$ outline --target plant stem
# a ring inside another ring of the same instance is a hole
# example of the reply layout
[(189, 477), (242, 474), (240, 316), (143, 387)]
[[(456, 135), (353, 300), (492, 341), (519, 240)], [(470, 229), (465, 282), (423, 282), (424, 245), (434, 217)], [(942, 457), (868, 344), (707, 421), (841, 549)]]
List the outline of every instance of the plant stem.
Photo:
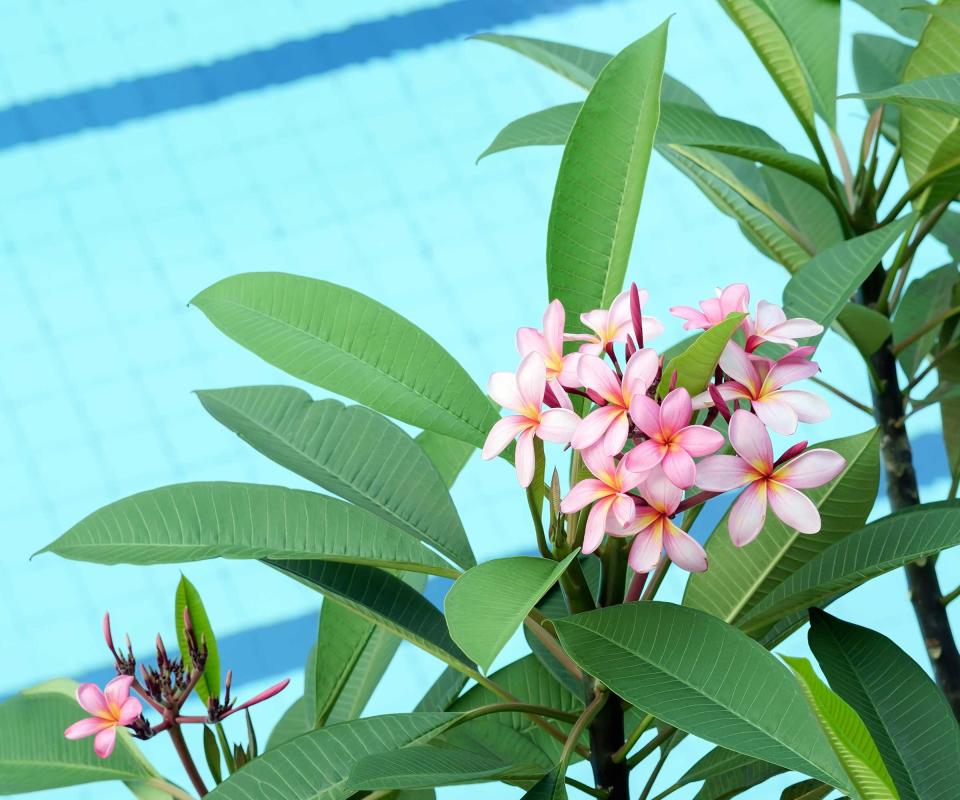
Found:
[(628, 540), (608, 537), (603, 547), (602, 556), (602, 574), (600, 594), (600, 606), (607, 607), (618, 604), (623, 602), (627, 568), (627, 555), (624, 545), (629, 544)]
[(626, 758), (632, 748), (655, 720), (652, 715), (647, 714), (627, 738), (623, 746), (618, 751), (613, 754), (612, 759), (616, 762), (621, 762)]
[(617, 763), (612, 760), (613, 753), (620, 749), (624, 740), (624, 712), (621, 698), (612, 693), (604, 693), (610, 698), (597, 708), (589, 728), (590, 750), (590, 758), (596, 787), (609, 790), (609, 800), (629, 800), (629, 770), (625, 762)]
[(581, 782), (568, 776), (564, 776), (564, 780), (566, 784), (583, 792), (591, 796), (599, 798), (601, 800), (606, 800), (609, 796), (609, 792), (601, 789), (597, 789)]
[(891, 348), (891, 352), (895, 355), (897, 355), (924, 336), (938, 327), (945, 321), (956, 314), (960, 313), (960, 306), (956, 306), (944, 312), (929, 320), (918, 329)]
[(901, 150), (898, 144), (892, 155), (875, 193), (875, 202), (879, 205), (885, 195), (898, 166), (901, 154)]
[(165, 794), (168, 794), (177, 800), (194, 800), (193, 796), (176, 785), (171, 783), (160, 777), (156, 777), (146, 779), (142, 782), (148, 785), (159, 790)]
[(565, 770), (579, 740), (583, 733), (605, 706), (610, 698), (609, 692), (603, 691), (596, 694), (594, 698), (577, 719), (572, 727), (562, 750), (559, 763), (561, 772)]
[(848, 208), (852, 209), (855, 201), (853, 192), (854, 180), (848, 160), (841, 141), (834, 131), (830, 130), (831, 139), (838, 157), (839, 162), (844, 181), (844, 187)]
[(192, 784), (200, 797), (204, 797), (208, 792), (203, 780), (189, 752), (179, 726), (175, 724), (167, 729), (175, 749)]
[(634, 602), (639, 600), (646, 581), (648, 577), (648, 573), (634, 573), (629, 586), (624, 602)]
[(546, 706), (517, 702), (506, 702), (485, 705), (465, 712), (450, 725), (451, 728), (490, 714), (519, 712), (553, 718), (567, 722), (574, 723), (580, 719), (579, 715)]
[(549, 651), (561, 664), (566, 670), (578, 680), (583, 680), (583, 673), (562, 648), (557, 640), (546, 630), (539, 624), (529, 617), (524, 619), (524, 623), (531, 632)]
[(810, 380), (856, 408), (872, 417), (875, 409), (860, 402), (831, 384), (815, 376), (810, 379)]
[(958, 586), (942, 598), (942, 602), (944, 606), (946, 606), (958, 597), (960, 597), (960, 586)]
[(943, 358), (956, 350), (960, 344), (960, 340), (943, 348), (933, 355), (929, 363), (907, 383), (903, 390), (904, 397), (910, 394), (914, 388), (922, 382), (925, 377), (941, 363)]
[(645, 745), (632, 756), (627, 759), (627, 763), (628, 767), (632, 768), (640, 763), (676, 732), (676, 728), (669, 726), (662, 730), (649, 742)]
[(666, 751), (662, 753), (650, 775), (646, 784), (640, 795), (639, 800), (647, 800), (652, 790), (656, 780), (665, 764), (669, 751)]

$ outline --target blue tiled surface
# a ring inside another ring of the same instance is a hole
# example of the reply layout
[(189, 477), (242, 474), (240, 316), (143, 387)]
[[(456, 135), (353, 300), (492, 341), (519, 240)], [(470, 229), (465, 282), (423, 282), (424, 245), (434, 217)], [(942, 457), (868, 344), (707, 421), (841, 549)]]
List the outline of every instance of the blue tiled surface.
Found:
[[(480, 25), (616, 51), (673, 12), (667, 69), (706, 96), (718, 111), (762, 126), (787, 146), (805, 150), (802, 135), (737, 31), (710, 0), (570, 2), (366, 0), (346, 5), (289, 0), (267, 4), (204, 0), (185, 13), (181, 3), (70, 2), (5, 2), (0, 11), (0, 428), (0, 517), (3, 521), (0, 695), (55, 675), (98, 675), (105, 665), (98, 618), (109, 607), (118, 631), (129, 630), (143, 654), (157, 630), (172, 638), (173, 591), (181, 568), (101, 567), (30, 555), (95, 507), (138, 490), (185, 480), (225, 479), (304, 485), (251, 451), (205, 414), (190, 391), (204, 387), (293, 382), (225, 339), (186, 303), (197, 291), (226, 275), (248, 270), (278, 269), (343, 282), (392, 306), (436, 336), (482, 383), (491, 370), (513, 367), (512, 329), (537, 322), (545, 300), (542, 247), (558, 151), (528, 150), (473, 163), (499, 127), (522, 113), (581, 96), (575, 88), (504, 51), (462, 37)], [(655, 158), (641, 213), (631, 275), (651, 291), (653, 312), (709, 295), (716, 282), (748, 279), (756, 297), (779, 298), (786, 274), (757, 254), (683, 177)], [(281, 675), (294, 675), (289, 700), (299, 691), (299, 662), (310, 643), (319, 597), (255, 563), (216, 561), (182, 567), (200, 589), (243, 691), (255, 691)], [(507, 466), (473, 461), (453, 492), (480, 559), (529, 549), (524, 503)], [(883, 630), (925, 664), (900, 574), (875, 581), (835, 604), (837, 614)], [(404, 645), (369, 711), (408, 710), (440, 664)], [(925, 500), (946, 493), (937, 416), (930, 410), (912, 419)], [(827, 377), (865, 391), (859, 360), (837, 339), (827, 338), (821, 358)], [(835, 404), (835, 417), (812, 434), (817, 439), (868, 427), (868, 419)], [(864, 120), (859, 104), (840, 105), (840, 129), (854, 138)], [(500, 786), (442, 791), (443, 797), (511, 797), (519, 794)], [(844, 13), (845, 31), (882, 29), (851, 3)], [(124, 790), (100, 786), (62, 791), (60, 797), (122, 798)], [(182, 781), (163, 741), (147, 743), (147, 755)], [(256, 714), (265, 731), (286, 703), (277, 700)], [(855, 89), (844, 39), (840, 91)], [(958, 558), (951, 553), (940, 561), (948, 582), (958, 577)], [(782, 650), (800, 655), (806, 644), (795, 637)], [(501, 658), (503, 663), (523, 652), (517, 640)], [(666, 590), (676, 598), (683, 587), (674, 575)], [(772, 784), (746, 797), (769, 797)]]

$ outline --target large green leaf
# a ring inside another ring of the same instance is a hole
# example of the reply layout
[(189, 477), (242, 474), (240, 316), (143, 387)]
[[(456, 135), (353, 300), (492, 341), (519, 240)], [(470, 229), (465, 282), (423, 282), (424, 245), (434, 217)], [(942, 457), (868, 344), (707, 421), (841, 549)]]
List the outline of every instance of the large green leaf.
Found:
[[(915, 333), (930, 320), (950, 309), (952, 302), (952, 290), (959, 277), (956, 265), (950, 264), (934, 270), (911, 282), (904, 293), (892, 322), (893, 341), (898, 344)], [(930, 330), (919, 339), (898, 353), (897, 358), (908, 379), (913, 377), (917, 370), (929, 354), (936, 340), (939, 331), (938, 327)]]
[(822, 800), (834, 791), (833, 787), (813, 779), (808, 779), (792, 785), (786, 788), (781, 795), (780, 800)]
[[(940, 402), (941, 426), (950, 474), (955, 477), (960, 473), (960, 398), (944, 397)], [(937, 367), (939, 385), (955, 386), (960, 385), (960, 351), (954, 350), (945, 354), (939, 361)], [(957, 317), (953, 317), (941, 326), (937, 348), (938, 353), (953, 345), (959, 324)], [(960, 284), (955, 284), (952, 293), (951, 305), (960, 305)]]
[(692, 395), (697, 395), (706, 390), (707, 384), (713, 376), (720, 358), (724, 349), (746, 316), (746, 313), (731, 313), (720, 323), (699, 334), (689, 347), (666, 363), (658, 390), (660, 396), (666, 395), (673, 381), (673, 377), (676, 372), (676, 387), (685, 389)]
[(878, 575), (960, 544), (960, 503), (947, 502), (920, 505), (897, 512), (872, 523), (831, 546), (801, 567), (749, 611), (739, 623), (746, 631), (760, 632), (782, 617), (832, 599)]
[(180, 651), (185, 667), (189, 672), (193, 665), (188, 648), (185, 627), (184, 610), (188, 610), (196, 641), (201, 647), (206, 645), (207, 655), (202, 677), (195, 688), (200, 698), (205, 704), (210, 696), (220, 696), (220, 668), (217, 644), (211, 624), (199, 593), (195, 587), (185, 576), (181, 576), (175, 595), (175, 627)]
[(451, 667), (445, 667), (434, 683), (430, 687), (420, 700), (414, 709), (416, 711), (447, 711), (457, 698), (468, 680), (466, 676)]
[(892, 334), (892, 328), (890, 320), (884, 315), (869, 307), (853, 303), (849, 303), (843, 307), (835, 323), (841, 333), (850, 340), (862, 355), (866, 358), (875, 353)]
[(646, 602), (618, 606), (576, 615), (555, 623), (563, 645), (574, 661), (630, 703), (665, 722), (728, 749), (798, 771), (842, 787), (848, 782), (792, 675), (766, 649), (737, 630), (705, 612), (661, 602)]
[(896, 800), (897, 794), (892, 781), (878, 750), (864, 723), (853, 709), (818, 677), (807, 659), (783, 656), (797, 676), (798, 681), (830, 743), (861, 800)]
[(498, 420), (494, 406), (460, 364), (434, 339), (391, 309), (351, 289), (324, 281), (281, 273), (246, 273), (227, 278), (204, 290), (191, 301), (224, 333), (268, 362), (301, 379), (354, 400), (393, 418), (482, 447), (489, 428)]
[(363, 565), (314, 560), (295, 561), (269, 561), (268, 564), (401, 637), (434, 655), (450, 665), (469, 669), (468, 659), (450, 637), (445, 620), (441, 612), (419, 592), (399, 578), (383, 570)]
[[(865, 95), (864, 103), (869, 113), (879, 105), (876, 101), (869, 99), (871, 93), (883, 90), (900, 83), (907, 61), (913, 48), (896, 39), (870, 34), (858, 33), (853, 36), (853, 63), (859, 89)], [(885, 109), (882, 125), (882, 131), (889, 140), (895, 143), (899, 142), (899, 130), (900, 110), (894, 106), (889, 106)]]
[(882, 103), (913, 107), (936, 111), (955, 116), (960, 116), (960, 74), (952, 73), (944, 75), (937, 75), (894, 86), (878, 91), (869, 93), (844, 95), (843, 98), (856, 97), (873, 100)]
[(844, 239), (843, 232), (835, 207), (828, 198), (808, 183), (788, 173), (775, 169), (759, 167), (757, 171), (763, 185), (768, 204), (805, 236), (817, 253)]
[(494, 43), (514, 51), (542, 65), (582, 87), (589, 90), (602, 70), (613, 57), (609, 54), (555, 42), (526, 37), (489, 33), (481, 33), (472, 38)]
[(720, 747), (716, 747), (705, 755), (684, 773), (678, 781), (660, 796), (664, 795), (691, 783), (706, 781), (697, 797), (706, 796), (716, 798), (733, 796), (728, 793), (754, 786), (774, 775), (784, 772), (784, 768), (773, 764)]
[(415, 440), (436, 468), (448, 489), (452, 487), (460, 473), (475, 451), (473, 446), (459, 440), (450, 438), (431, 431), (424, 431), (417, 435)]
[(300, 697), (291, 704), (283, 714), (272, 730), (266, 743), (265, 750), (271, 750), (288, 741), (312, 730), (312, 725), (308, 723), (306, 701), (304, 697)]
[(306, 558), (358, 563), (452, 576), (460, 574), (409, 534), (373, 514), (341, 500), (311, 492), (264, 485), (219, 482), (175, 484), (133, 495), (98, 509), (39, 552), (51, 552), (70, 559), (104, 563), (153, 564), (186, 562), (213, 558), (264, 559)]
[(706, 611), (728, 622), (734, 622), (759, 602), (797, 570), (827, 548), (863, 526), (873, 506), (878, 487), (880, 431), (875, 428), (860, 434), (820, 443), (816, 446), (833, 450), (845, 458), (847, 463), (843, 471), (831, 483), (805, 492), (820, 512), (823, 527), (817, 535), (801, 534), (785, 525), (775, 515), (769, 514), (760, 535), (749, 545), (740, 549), (733, 544), (727, 531), (727, 515), (720, 521), (705, 545), (711, 569), (706, 572), (690, 574), (682, 601), (684, 605)]
[(477, 161), (499, 152), (530, 146), (561, 146), (565, 144), (582, 106), (581, 101), (551, 107), (526, 115), (507, 124), (496, 136), (489, 146), (478, 156)]
[[(783, 292), (783, 305), (788, 317), (806, 317), (820, 323), (825, 329), (831, 325), (857, 289), (869, 275), (886, 252), (912, 222), (912, 217), (908, 216), (877, 230), (837, 244), (823, 251), (813, 258), (790, 279)], [(815, 343), (820, 337), (811, 337), (808, 343)]]
[(444, 603), (445, 613), (452, 637), (466, 654), (485, 671), (537, 602), (559, 578), (569, 564), (580, 553), (578, 548), (559, 563), (544, 558), (524, 556), (491, 560), (469, 570), (459, 577), (447, 594)]
[(433, 713), (415, 713), (379, 716), (350, 721), (304, 734), (263, 753), (206, 795), (214, 800), (346, 800), (353, 792), (347, 787), (350, 772), (354, 765), (365, 757), (417, 744), (434, 736), (454, 720), (456, 715)]
[(157, 780), (157, 774), (139, 753), (125, 730), (118, 730), (116, 748), (108, 760), (95, 756), (92, 740), (68, 741), (63, 734), (67, 727), (87, 715), (74, 698), (76, 684), (71, 681), (57, 680), (26, 690), (0, 703), (0, 794), (9, 795), (110, 780), (149, 782)]
[(548, 226), (547, 243), (548, 286), (550, 297), (560, 299), (573, 319), (590, 309), (608, 306), (622, 288), (659, 114), (660, 90), (666, 46), (667, 22), (620, 52), (603, 68), (574, 123), (561, 160)]
[(925, 20), (924, 15), (904, 8), (907, 3), (915, 0), (856, 0), (856, 2), (889, 26), (898, 33), (913, 40), (919, 39)]
[(205, 408), (218, 420), (264, 455), (320, 486), (376, 514), (431, 545), (460, 565), (469, 567), (476, 563), (457, 511), (442, 478), (428, 456), (405, 431), (381, 415), (361, 406), (346, 406), (333, 399), (315, 401), (299, 388), (280, 386), (260, 386), (197, 392)]
[(558, 770), (551, 770), (527, 792), (523, 796), (522, 800), (567, 800), (567, 795), (563, 777)]
[(857, 711), (869, 730), (899, 792), (901, 800), (950, 800), (960, 785), (960, 730), (945, 697), (920, 666), (888, 638), (879, 633), (841, 620), (821, 611), (811, 611), (810, 646), (832, 688)]

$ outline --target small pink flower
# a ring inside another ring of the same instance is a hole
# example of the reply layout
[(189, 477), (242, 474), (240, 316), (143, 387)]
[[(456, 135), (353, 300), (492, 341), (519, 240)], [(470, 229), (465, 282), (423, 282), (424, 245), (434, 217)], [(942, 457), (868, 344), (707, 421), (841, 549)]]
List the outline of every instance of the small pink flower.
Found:
[(81, 684), (76, 691), (76, 698), (81, 707), (92, 715), (73, 724), (67, 728), (64, 735), (68, 739), (81, 739), (95, 734), (94, 751), (100, 758), (105, 759), (112, 753), (115, 745), (117, 727), (129, 725), (141, 714), (142, 708), (141, 703), (134, 697), (130, 697), (130, 690), (133, 680), (133, 676), (119, 676), (109, 681), (102, 692), (95, 684), (89, 683)]
[(707, 569), (707, 558), (704, 550), (691, 536), (676, 525), (671, 519), (683, 498), (683, 491), (670, 480), (661, 469), (651, 472), (640, 491), (648, 505), (637, 509), (635, 519), (627, 526), (609, 525), (608, 532), (615, 536), (635, 536), (627, 559), (631, 567), (636, 573), (648, 573), (655, 567), (664, 548), (672, 561), (682, 568), (691, 572), (701, 572)]
[(630, 472), (622, 461), (615, 465), (613, 458), (595, 447), (582, 452), (582, 459), (595, 478), (582, 480), (573, 487), (561, 503), (561, 512), (572, 513), (594, 502), (588, 516), (582, 552), (586, 554), (594, 552), (601, 543), (611, 515), (622, 525), (627, 525), (633, 520), (635, 509), (634, 498), (627, 493), (642, 483), (644, 475)]
[(694, 484), (696, 473), (693, 457), (705, 456), (715, 452), (724, 445), (724, 437), (720, 432), (702, 425), (690, 425), (693, 411), (689, 393), (682, 387), (670, 392), (660, 405), (647, 396), (635, 397), (630, 407), (630, 415), (637, 427), (649, 438), (631, 450), (624, 458), (627, 468), (635, 472), (647, 472), (660, 464), (668, 479), (677, 487), (684, 489)]
[(795, 349), (798, 345), (796, 339), (816, 336), (823, 332), (823, 326), (808, 318), (795, 318), (787, 319), (782, 308), (762, 300), (757, 303), (755, 319), (747, 318), (744, 323), (744, 329), (747, 336), (745, 347), (746, 351), (751, 352), (764, 342), (780, 343)]
[(737, 456), (714, 455), (698, 463), (696, 485), (708, 491), (724, 492), (743, 486), (747, 487), (732, 505), (728, 520), (729, 533), (735, 545), (742, 546), (753, 540), (764, 525), (768, 503), (777, 517), (789, 527), (806, 534), (816, 533), (822, 528), (818, 509), (799, 489), (812, 488), (825, 484), (837, 476), (846, 464), (845, 458), (825, 448), (809, 450), (779, 465), (775, 465), (770, 437), (762, 421), (747, 411), (739, 410), (734, 413), (729, 426), (729, 437)]
[(544, 359), (546, 370), (546, 378), (555, 394), (565, 407), (569, 407), (566, 394), (561, 387), (578, 386), (577, 365), (580, 353), (563, 354), (564, 340), (565, 309), (559, 300), (554, 300), (548, 306), (543, 316), (543, 332), (525, 326), (517, 330), (516, 343), (520, 355), (524, 357), (533, 352), (539, 353)]
[(495, 401), (515, 414), (503, 418), (491, 428), (482, 451), (482, 459), (489, 460), (500, 454), (514, 438), (518, 438), (515, 460), (519, 482), (525, 489), (532, 482), (535, 465), (533, 435), (550, 442), (568, 443), (581, 420), (572, 410), (561, 408), (542, 411), (546, 380), (546, 368), (541, 354), (533, 352), (523, 358), (516, 374), (505, 372), (494, 373), (489, 380), (488, 392)]
[(588, 414), (579, 425), (571, 440), (574, 449), (583, 450), (602, 442), (602, 451), (611, 456), (619, 453), (626, 442), (629, 430), (628, 412), (634, 399), (644, 395), (655, 379), (659, 370), (659, 358), (653, 349), (645, 348), (634, 353), (628, 361), (621, 380), (609, 365), (596, 356), (584, 354), (579, 362), (578, 373), (582, 385), (607, 403)]
[[(720, 384), (715, 388), (725, 400), (745, 399), (750, 401), (754, 412), (766, 425), (779, 434), (790, 435), (796, 432), (798, 422), (813, 423), (822, 421), (830, 417), (829, 405), (821, 397), (805, 391), (783, 389), (784, 385), (811, 377), (819, 371), (819, 366), (814, 362), (788, 354), (776, 362), (756, 357), (750, 357), (737, 343), (729, 342), (720, 358), (720, 367), (732, 380)], [(705, 393), (695, 397), (694, 406), (702, 408), (713, 404), (709, 394)]]
[(722, 290), (716, 289), (717, 297), (704, 300), (699, 303), (700, 310), (685, 306), (677, 306), (670, 308), (670, 314), (687, 321), (683, 326), (685, 330), (708, 329), (720, 323), (731, 313), (747, 312), (749, 303), (749, 288), (744, 284), (733, 284)]
[[(597, 309), (581, 314), (581, 322), (591, 330), (593, 334), (565, 334), (565, 340), (585, 342), (580, 348), (581, 353), (600, 356), (608, 344), (626, 342), (629, 334), (633, 331), (629, 290), (618, 295), (612, 302), (609, 310)], [(642, 316), (642, 331), (646, 342), (662, 334), (664, 329), (662, 324), (655, 318), (650, 316)], [(648, 302), (648, 292), (640, 289), (638, 293), (641, 307)]]

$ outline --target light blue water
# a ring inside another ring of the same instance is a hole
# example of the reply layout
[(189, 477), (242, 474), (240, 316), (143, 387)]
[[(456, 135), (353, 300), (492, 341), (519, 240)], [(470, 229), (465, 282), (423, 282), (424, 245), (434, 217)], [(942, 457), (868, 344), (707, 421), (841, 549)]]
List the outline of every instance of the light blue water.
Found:
[[(107, 663), (99, 638), (99, 618), (109, 608), (117, 631), (129, 630), (143, 655), (157, 630), (172, 638), (172, 604), (180, 567), (107, 567), (29, 556), (91, 510), (134, 491), (186, 480), (224, 479), (306, 485), (251, 451), (207, 416), (190, 392), (198, 388), (294, 381), (239, 349), (185, 303), (199, 290), (230, 273), (273, 268), (348, 284), (394, 307), (438, 338), (483, 384), (489, 371), (514, 367), (513, 329), (537, 323), (546, 300), (543, 260), (545, 227), (559, 150), (528, 150), (473, 162), (502, 124), (532, 110), (581, 97), (576, 88), (504, 51), (463, 38), (473, 29), (493, 27), (615, 51), (673, 13), (667, 69), (705, 96), (719, 112), (758, 124), (788, 146), (805, 150), (801, 133), (740, 35), (711, 0), (579, 2), (365, 0), (355, 3), (199, 3), (77, 3), (6, 2), (0, 10), (0, 290), (0, 517), (3, 521), (0, 696), (56, 675), (99, 676)], [(779, 299), (786, 273), (760, 256), (685, 178), (655, 158), (641, 211), (631, 276), (651, 291), (653, 312), (710, 295), (714, 285), (747, 279), (757, 298)], [(256, 716), (263, 733), (300, 690), (299, 664), (311, 641), (319, 596), (255, 563), (214, 561), (182, 568), (198, 587), (243, 692), (253, 692), (285, 674), (295, 678), (287, 699), (261, 707)], [(453, 492), (480, 559), (530, 549), (523, 499), (506, 464), (472, 461)], [(899, 573), (873, 582), (834, 605), (837, 615), (883, 630), (926, 665)], [(439, 667), (437, 661), (404, 644), (368, 712), (408, 711)], [(913, 418), (925, 499), (939, 499), (947, 490), (936, 414), (930, 410)], [(866, 392), (857, 357), (834, 336), (820, 350), (826, 376), (851, 390)], [(811, 434), (816, 439), (866, 429), (870, 420), (837, 403), (833, 419)], [(844, 32), (884, 30), (856, 6), (845, 4)], [(442, 797), (514, 797), (520, 793), (500, 786), (442, 791)], [(841, 130), (856, 138), (865, 118), (859, 104), (840, 105)], [(60, 797), (121, 798), (125, 790), (100, 785), (59, 792)], [(146, 744), (148, 756), (182, 782), (164, 740)], [(839, 89), (855, 90), (845, 36)], [(945, 583), (956, 583), (960, 561), (952, 554), (941, 559)], [(521, 655), (523, 644), (514, 640), (498, 664)], [(794, 637), (781, 651), (804, 654), (803, 637)], [(675, 574), (666, 591), (677, 598), (683, 586)], [(746, 797), (770, 797), (772, 783)], [(668, 325), (670, 340), (681, 336), (680, 325)]]

